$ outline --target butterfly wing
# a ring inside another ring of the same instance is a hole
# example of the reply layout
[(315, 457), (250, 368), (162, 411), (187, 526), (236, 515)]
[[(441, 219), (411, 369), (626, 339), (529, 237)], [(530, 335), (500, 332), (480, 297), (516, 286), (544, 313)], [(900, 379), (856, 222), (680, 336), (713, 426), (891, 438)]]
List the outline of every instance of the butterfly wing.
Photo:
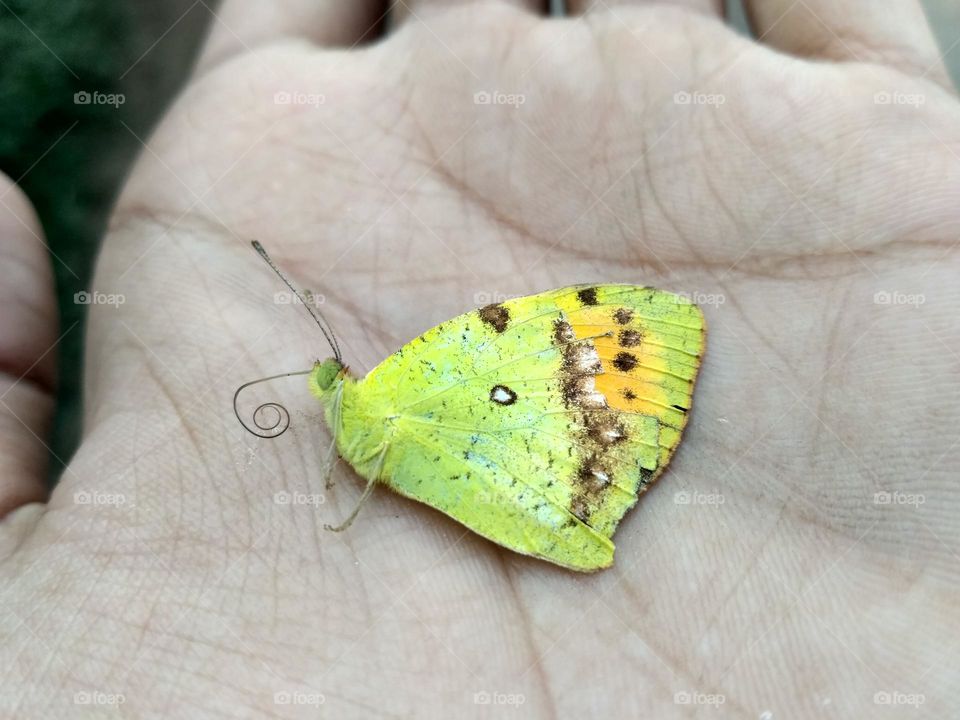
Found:
[(704, 322), (700, 310), (680, 296), (630, 284), (570, 287), (490, 305), (441, 324), (399, 350), (360, 381), (365, 395), (386, 399), (394, 431), (383, 469), (384, 482), (397, 492), (437, 508), (482, 535), (508, 548), (578, 570), (595, 570), (612, 564), (614, 547), (611, 538), (621, 518), (668, 463), (685, 426), (704, 343)]

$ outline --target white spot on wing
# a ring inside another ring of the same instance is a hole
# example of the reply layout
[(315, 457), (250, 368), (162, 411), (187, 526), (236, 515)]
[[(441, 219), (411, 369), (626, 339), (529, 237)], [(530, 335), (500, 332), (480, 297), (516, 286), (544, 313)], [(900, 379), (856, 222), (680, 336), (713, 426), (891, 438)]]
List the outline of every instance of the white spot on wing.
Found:
[(592, 344), (583, 346), (578, 354), (577, 361), (577, 369), (582, 372), (602, 372), (602, 366), (599, 355), (595, 347)]
[(622, 438), (623, 434), (619, 428), (615, 427), (609, 427), (601, 430), (601, 439), (606, 443), (612, 443)]
[(595, 381), (593, 376), (585, 376), (577, 379), (577, 395), (576, 400), (583, 408), (602, 408), (608, 406), (604, 395), (595, 389)]

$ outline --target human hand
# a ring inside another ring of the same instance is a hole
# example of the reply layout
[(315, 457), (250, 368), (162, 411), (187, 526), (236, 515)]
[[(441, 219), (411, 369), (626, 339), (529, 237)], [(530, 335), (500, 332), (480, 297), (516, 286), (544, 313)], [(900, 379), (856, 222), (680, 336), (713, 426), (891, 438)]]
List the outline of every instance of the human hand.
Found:
[[(411, 3), (398, 29), (378, 44), (348, 49), (378, 17), (375, 3), (250, 3), (234, 0), (223, 7), (193, 82), (151, 138), (121, 197), (102, 251), (94, 290), (125, 302), (90, 306), (84, 440), (47, 505), (26, 504), (5, 520), (3, 547), (4, 664), (12, 716), (76, 713), (75, 702), (119, 703), (130, 716), (315, 716), (458, 716), (487, 714), (486, 704), (522, 703), (521, 716), (714, 717), (766, 717), (871, 716), (904, 712), (912, 694), (933, 717), (955, 711), (958, 680), (948, 660), (956, 621), (958, 416), (957, 234), (960, 229), (960, 111), (925, 25), (910, 0), (896, 0), (878, 14), (864, 0), (751, 3), (761, 43), (741, 38), (713, 17), (707, 2), (627, 3), (559, 21), (491, 2), (446, 11), (440, 2)], [(346, 534), (321, 530), (349, 513), (363, 485), (344, 467), (330, 492), (318, 480), (328, 437), (303, 381), (259, 386), (293, 411), (293, 429), (273, 443), (249, 436), (236, 423), (229, 404), (235, 387), (258, 376), (305, 368), (328, 351), (315, 327), (276, 296), (284, 290), (252, 254), (248, 239), (259, 238), (298, 282), (320, 294), (352, 369), (360, 374), (426, 328), (492, 299), (582, 282), (633, 282), (689, 294), (704, 307), (710, 331), (690, 425), (672, 465), (620, 527), (614, 568), (584, 577), (502, 550), (426, 508), (379, 491)], [(35, 497), (40, 478), (35, 441), (11, 420), (26, 460), (4, 498), (7, 508)], [(34, 350), (7, 364), (16, 378), (52, 340), (49, 318), (16, 325)], [(10, 395), (4, 402), (21, 416), (36, 403)]]

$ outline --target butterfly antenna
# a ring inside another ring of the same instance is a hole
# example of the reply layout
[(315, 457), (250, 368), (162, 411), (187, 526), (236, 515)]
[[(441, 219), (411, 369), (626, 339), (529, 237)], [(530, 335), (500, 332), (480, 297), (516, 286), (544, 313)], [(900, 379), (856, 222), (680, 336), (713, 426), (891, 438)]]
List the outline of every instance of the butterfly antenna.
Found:
[[(238, 387), (234, 394), (233, 405), (236, 417), (242, 426), (250, 433), (260, 438), (271, 439), (278, 437), (284, 433), (290, 426), (290, 418), (289, 413), (283, 405), (275, 402), (269, 402), (259, 405), (252, 414), (253, 427), (245, 422), (239, 413), (238, 402), (239, 394), (248, 387), (259, 383), (287, 377), (310, 374), (311, 370), (284, 373), (247, 382)], [(265, 424), (260, 422), (260, 416), (268, 409), (273, 409), (277, 414), (277, 420), (272, 424)]]
[(330, 324), (318, 309), (314, 307), (313, 303), (309, 303), (303, 293), (295, 287), (288, 278), (273, 261), (259, 241), (254, 240), (250, 242), (253, 247), (262, 258), (301, 302), (310, 314), (320, 329), (334, 353), (336, 360), (342, 364), (342, 358), (339, 346)]

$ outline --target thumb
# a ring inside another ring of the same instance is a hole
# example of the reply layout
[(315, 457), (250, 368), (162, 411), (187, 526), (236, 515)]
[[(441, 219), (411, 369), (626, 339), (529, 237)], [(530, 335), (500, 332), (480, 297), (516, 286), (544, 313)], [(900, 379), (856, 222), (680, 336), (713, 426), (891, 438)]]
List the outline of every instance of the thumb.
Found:
[(4, 309), (0, 313), (0, 517), (29, 502), (43, 500), (46, 494), (45, 474), (48, 460), (47, 436), (54, 407), (55, 364), (58, 321), (50, 263), (40, 227), (32, 206), (17, 186), (0, 174), (0, 305)]

